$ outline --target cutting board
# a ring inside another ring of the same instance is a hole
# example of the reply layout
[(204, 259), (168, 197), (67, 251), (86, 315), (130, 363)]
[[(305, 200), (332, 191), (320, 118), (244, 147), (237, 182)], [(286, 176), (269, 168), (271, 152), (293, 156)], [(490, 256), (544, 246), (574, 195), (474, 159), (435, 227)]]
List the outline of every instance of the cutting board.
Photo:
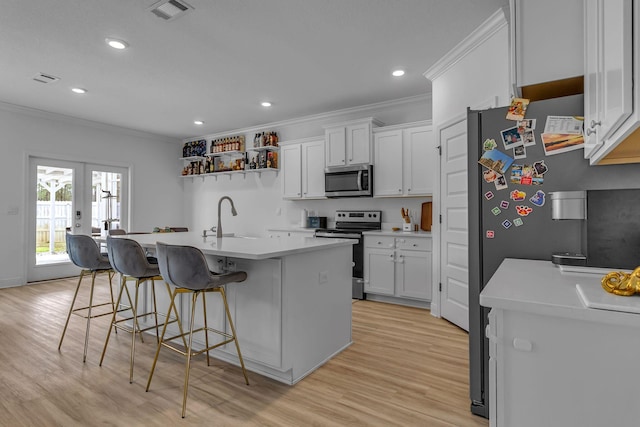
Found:
[(596, 309), (634, 313), (640, 314), (640, 295), (624, 296), (615, 295), (607, 292), (600, 286), (576, 284), (576, 290), (582, 302), (586, 307)]
[(421, 210), (421, 218), (420, 229), (424, 231), (431, 231), (432, 223), (432, 202), (426, 202), (422, 203)]

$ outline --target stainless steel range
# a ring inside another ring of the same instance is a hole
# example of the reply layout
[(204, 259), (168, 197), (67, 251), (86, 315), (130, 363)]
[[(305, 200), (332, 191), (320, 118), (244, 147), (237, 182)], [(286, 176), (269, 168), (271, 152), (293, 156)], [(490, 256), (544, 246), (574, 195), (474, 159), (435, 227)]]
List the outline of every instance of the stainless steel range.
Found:
[(381, 230), (381, 211), (375, 210), (337, 210), (335, 216), (335, 228), (328, 228), (316, 229), (315, 233), (315, 237), (320, 238), (346, 238), (355, 239), (359, 242), (353, 245), (353, 266), (352, 297), (356, 299), (364, 299), (364, 277), (363, 273), (364, 259), (363, 231)]

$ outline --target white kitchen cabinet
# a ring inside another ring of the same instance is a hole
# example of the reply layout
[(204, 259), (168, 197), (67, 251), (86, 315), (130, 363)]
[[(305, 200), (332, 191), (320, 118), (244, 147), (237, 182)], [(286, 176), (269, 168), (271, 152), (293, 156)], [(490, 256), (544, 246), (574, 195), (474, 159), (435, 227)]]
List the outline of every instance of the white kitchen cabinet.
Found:
[(372, 128), (382, 124), (374, 118), (368, 118), (360, 120), (330, 125), (325, 128), (326, 157), (325, 159), (327, 167), (336, 166), (342, 166), (362, 164), (370, 164), (372, 160), (371, 153)]
[(433, 194), (434, 173), (437, 160), (437, 153), (433, 144), (433, 133), (430, 126), (412, 124), (381, 128), (377, 129), (374, 133), (374, 197), (424, 196)]
[(399, 297), (426, 301), (431, 300), (432, 275), (432, 239), (428, 237), (399, 237), (364, 235), (364, 289), (366, 293)]
[(639, 30), (640, 3), (636, 0), (586, 0), (584, 17), (585, 27), (584, 45), (585, 59), (585, 136), (584, 156), (593, 164), (640, 162), (640, 150), (639, 137), (636, 131), (640, 125), (640, 90), (637, 83), (640, 79), (639, 60), (640, 35)]
[(515, 83), (519, 87), (523, 87), (570, 78), (583, 75), (583, 0), (510, 0), (511, 18), (511, 27)]
[(325, 155), (325, 139), (313, 139), (302, 142), (288, 143), (281, 148), (282, 170), (282, 188), (283, 198), (290, 199), (316, 199), (325, 197), (324, 179)]

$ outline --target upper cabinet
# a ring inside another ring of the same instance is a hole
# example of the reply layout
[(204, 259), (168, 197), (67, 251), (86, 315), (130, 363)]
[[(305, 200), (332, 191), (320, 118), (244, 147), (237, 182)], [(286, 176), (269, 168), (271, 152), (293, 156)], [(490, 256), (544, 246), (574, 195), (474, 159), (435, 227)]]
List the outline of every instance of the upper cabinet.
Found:
[(386, 127), (374, 130), (374, 197), (391, 197), (422, 196), (431, 195), (433, 191), (434, 176), (437, 163), (438, 154), (433, 142), (433, 134), (431, 126), (416, 123), (412, 124)]
[(640, 5), (637, 0), (585, 0), (585, 11), (584, 15), (585, 27), (584, 43), (585, 61), (585, 158), (590, 159), (591, 164), (640, 163), (640, 135), (637, 130), (640, 124), (639, 84), (640, 46), (639, 24)]
[[(511, 0), (512, 63), (514, 68), (512, 77), (516, 86), (523, 89), (523, 96), (527, 87), (549, 82), (572, 78), (583, 75), (583, 0)], [(566, 82), (561, 86), (566, 86), (571, 82)]]
[(325, 127), (325, 151), (326, 155), (325, 159), (327, 167), (336, 166), (342, 166), (362, 164), (368, 164), (372, 163), (371, 148), (372, 128), (383, 124), (372, 117), (365, 119), (330, 125)]
[(283, 198), (288, 199), (298, 199), (325, 198), (324, 174), (325, 160), (325, 140), (320, 137), (301, 141), (284, 143), (281, 149), (282, 171), (282, 188)]

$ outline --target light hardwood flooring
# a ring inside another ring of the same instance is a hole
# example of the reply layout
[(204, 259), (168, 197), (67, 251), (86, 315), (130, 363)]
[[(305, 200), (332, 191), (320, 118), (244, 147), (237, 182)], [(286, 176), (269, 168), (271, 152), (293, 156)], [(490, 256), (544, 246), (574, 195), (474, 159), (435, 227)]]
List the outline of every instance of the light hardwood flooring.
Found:
[[(133, 385), (128, 382), (130, 335), (122, 331), (112, 336), (103, 366), (98, 364), (110, 316), (93, 319), (87, 363), (81, 363), (85, 320), (73, 315), (61, 352), (57, 346), (77, 277), (0, 290), (0, 426), (159, 426), (182, 425), (233, 426), (488, 426), (487, 420), (470, 414), (468, 382), (468, 335), (444, 320), (434, 318), (425, 310), (367, 301), (353, 303), (353, 345), (296, 385), (288, 386), (249, 371), (250, 386), (245, 386), (240, 369), (215, 359), (208, 368), (203, 355), (193, 359), (186, 419), (180, 417), (184, 368), (183, 357), (167, 350), (161, 352), (150, 392), (145, 392), (146, 381), (156, 347), (153, 336), (136, 343), (136, 360)], [(106, 279), (99, 279), (102, 301), (106, 295)]]

